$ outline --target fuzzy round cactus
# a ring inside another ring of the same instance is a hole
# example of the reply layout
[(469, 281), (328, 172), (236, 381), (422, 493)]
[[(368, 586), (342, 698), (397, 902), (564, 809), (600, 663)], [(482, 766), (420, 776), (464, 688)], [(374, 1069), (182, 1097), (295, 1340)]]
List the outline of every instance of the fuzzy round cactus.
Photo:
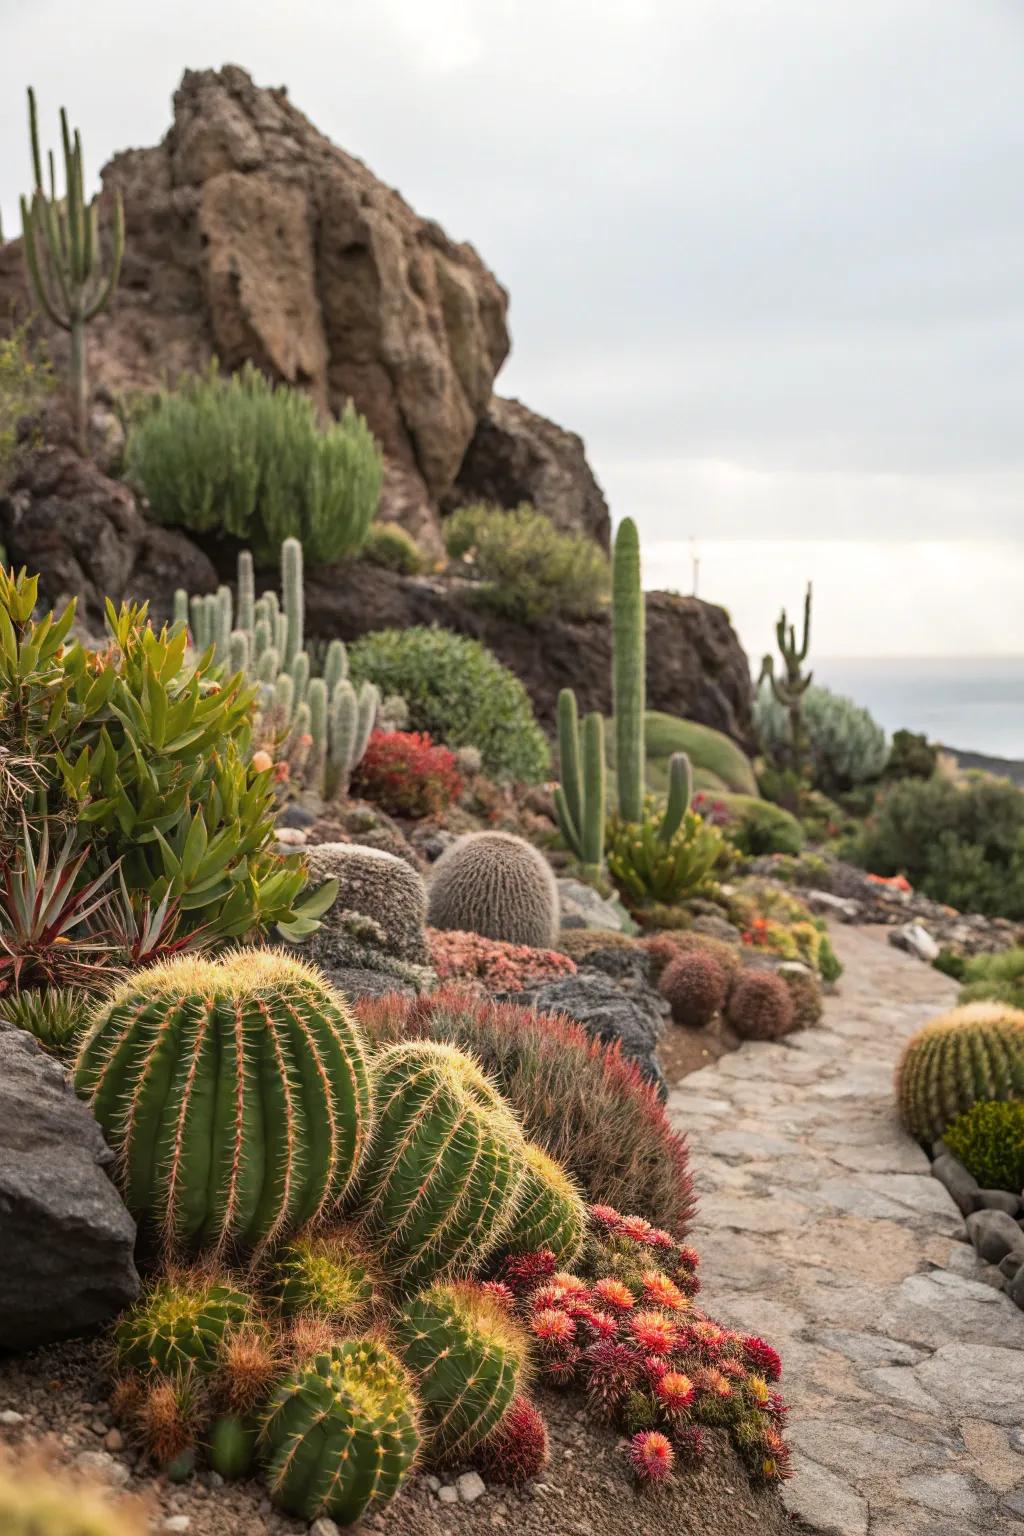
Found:
[(331, 878), (338, 880), (338, 895), (333, 907), (321, 920), (321, 925), (310, 941), (310, 954), (321, 963), (330, 966), (336, 925), (342, 926), (343, 914), (355, 912), (374, 920), (383, 931), (386, 952), (397, 958), (420, 964), (428, 963), (424, 932), (427, 900), (423, 878), (405, 859), (379, 848), (348, 843), (325, 843), (305, 850), (312, 877), (318, 882)]
[(343, 1342), (282, 1380), (269, 1403), (261, 1429), (261, 1449), (271, 1500), (282, 1510), (312, 1522), (323, 1515), (345, 1526), (382, 1509), (395, 1494), (413, 1465), (420, 1443), (418, 1404), (406, 1371), (390, 1351), (371, 1338)]
[(329, 1318), (341, 1329), (354, 1330), (365, 1325), (378, 1294), (368, 1258), (346, 1233), (335, 1232), (318, 1235), (302, 1235), (285, 1246), (276, 1256), (274, 1264), (273, 1291), (284, 1316), (311, 1313)]
[(491, 939), (538, 948), (554, 948), (559, 933), (559, 897), (554, 873), (541, 852), (521, 838), (501, 832), (479, 832), (462, 836), (443, 853), (433, 868), (429, 889), (428, 922), (434, 928), (478, 933)]
[(313, 968), (281, 952), (241, 949), (221, 961), (183, 957), (133, 975), (104, 1002), (85, 1039), (76, 1066), (76, 1088), (90, 1105), (116, 1154), (121, 1191), (132, 1214), (171, 1248), (257, 1248), (306, 1224), (346, 1191), (363, 1151), (369, 1126), (369, 1079), (361, 1033), (343, 1001)]
[(547, 1249), (553, 1253), (560, 1268), (568, 1268), (579, 1254), (588, 1226), (588, 1210), (573, 1180), (560, 1165), (538, 1146), (527, 1142), (524, 1155), (525, 1170), (514, 1215), (501, 1238), (500, 1249), (506, 1253), (527, 1253)]
[(519, 1124), (503, 1099), (470, 1057), (444, 1043), (412, 1041), (395, 1044), (379, 1054), (375, 1066), (375, 1130), (353, 1201), (353, 1210), (391, 1283), (408, 1292), (446, 1273), (465, 1273), (477, 1267), (498, 1241), (512, 1214), (523, 1175), (523, 1139)]
[(978, 1101), (1024, 1099), (1024, 1011), (993, 1002), (978, 1002), (958, 1007), (926, 1024), (908, 1041), (897, 1069), (896, 1088), (901, 1117), (909, 1133), (926, 1146), (943, 1136), (949, 1125)]
[(423, 1407), (430, 1457), (437, 1462), (454, 1463), (464, 1458), (496, 1427), (514, 1400), (527, 1357), (527, 1337), (509, 1308), (483, 1286), (472, 1281), (433, 1285), (406, 1302), (395, 1324), (396, 1348), (414, 1377)]
[(245, 1325), (254, 1311), (252, 1298), (223, 1281), (182, 1273), (158, 1280), (119, 1321), (113, 1339), (116, 1362), (120, 1370), (171, 1376), (193, 1372), (206, 1375), (215, 1369), (227, 1335)]
[(669, 1003), (674, 1022), (692, 1028), (702, 1028), (708, 1025), (724, 1004), (728, 988), (728, 981), (725, 972), (714, 956), (705, 951), (695, 949), (674, 958), (661, 974), (659, 990)]
[(549, 1441), (545, 1420), (534, 1404), (525, 1396), (517, 1395), (499, 1424), (473, 1451), (473, 1462), (487, 1481), (518, 1489), (539, 1475), (549, 1460)]
[(727, 1006), (727, 1019), (738, 1034), (745, 1038), (759, 1040), (774, 1040), (790, 1032), (796, 1026), (794, 1005), (785, 981), (770, 971), (753, 970), (744, 973), (735, 984), (730, 993)]

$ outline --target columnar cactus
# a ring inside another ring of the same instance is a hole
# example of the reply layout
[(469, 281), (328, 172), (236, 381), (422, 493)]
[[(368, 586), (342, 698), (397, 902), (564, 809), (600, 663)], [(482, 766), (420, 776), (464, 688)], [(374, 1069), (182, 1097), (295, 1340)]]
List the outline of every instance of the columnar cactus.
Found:
[(943, 1136), (947, 1127), (978, 1100), (991, 1101), (1024, 1099), (1024, 1011), (997, 1003), (979, 1002), (956, 1008), (925, 1025), (907, 1043), (896, 1073), (896, 1088), (901, 1118), (909, 1133), (926, 1145)]
[(541, 853), (522, 838), (499, 832), (468, 833), (447, 848), (433, 867), (428, 895), (428, 923), (435, 928), (479, 933), (487, 938), (539, 948), (555, 947), (559, 930), (559, 902), (557, 884), (550, 866)]
[(315, 1236), (302, 1235), (290, 1243), (275, 1257), (273, 1291), (285, 1316), (310, 1313), (328, 1317), (342, 1329), (357, 1329), (365, 1325), (378, 1294), (368, 1258), (346, 1233), (334, 1232)]
[(641, 581), (639, 535), (633, 519), (625, 518), (619, 526), (614, 543), (612, 574), (613, 670), (613, 701), (616, 737), (616, 766), (619, 813), (624, 822), (639, 823), (643, 815), (645, 775), (645, 748), (644, 725), (646, 679), (645, 640), (645, 605)]
[(114, 1334), (115, 1357), (120, 1370), (172, 1376), (193, 1371), (203, 1374), (214, 1372), (227, 1335), (245, 1325), (253, 1311), (253, 1299), (226, 1282), (196, 1274), (182, 1273), (158, 1280), (119, 1321)]
[(588, 1223), (587, 1208), (574, 1182), (561, 1166), (537, 1145), (527, 1142), (524, 1153), (525, 1171), (515, 1213), (501, 1240), (501, 1251), (526, 1253), (547, 1249), (553, 1253), (560, 1268), (568, 1268), (580, 1253)]
[(240, 950), (220, 962), (184, 956), (128, 978), (103, 1004), (84, 1041), (76, 1066), (76, 1088), (89, 1103), (118, 1157), (118, 1175), (127, 1205), (142, 1224), (157, 1231), (170, 1248), (258, 1247), (282, 1237), (316, 1217), (346, 1191), (364, 1149), (369, 1121), (369, 1079), (362, 1038), (343, 1001), (314, 969), (279, 951)]
[(286, 637), (281, 662), (286, 669), (291, 669), (296, 657), (304, 650), (304, 573), (302, 544), (295, 538), (286, 538), (281, 545), (281, 560), (283, 604), (286, 623)]
[(438, 1277), (475, 1270), (499, 1240), (513, 1212), (523, 1174), (523, 1138), (514, 1115), (471, 1058), (447, 1044), (410, 1040), (381, 1051), (374, 1068), (376, 1127), (360, 1176), (352, 1206), (389, 1279), (406, 1293)]
[(809, 651), (812, 598), (812, 584), (808, 583), (805, 595), (802, 640), (797, 643), (795, 625), (788, 623), (785, 608), (781, 613), (776, 626), (776, 640), (785, 669), (785, 677), (775, 674), (773, 658), (770, 653), (764, 655), (759, 683), (767, 682), (776, 700), (787, 710), (789, 717), (790, 752), (793, 766), (799, 770), (805, 766), (807, 743), (804, 721), (804, 697), (812, 682), (813, 673), (801, 671)]
[(561, 782), (555, 792), (555, 806), (560, 830), (569, 848), (584, 865), (596, 870), (603, 865), (606, 804), (604, 730), (603, 719), (599, 712), (590, 712), (583, 721), (583, 751), (581, 760), (577, 701), (572, 689), (562, 689), (558, 699), (559, 762)]
[(388, 1503), (412, 1468), (420, 1443), (417, 1402), (405, 1370), (386, 1347), (370, 1339), (346, 1341), (283, 1380), (271, 1400), (262, 1425), (261, 1446), (271, 1500), (281, 1509), (311, 1522), (322, 1516), (350, 1526), (367, 1513), (376, 1513)]
[(515, 1397), (527, 1356), (527, 1337), (509, 1309), (476, 1282), (435, 1285), (408, 1300), (397, 1319), (394, 1330), (397, 1349), (415, 1379), (424, 1412), (429, 1454), (434, 1461), (452, 1463), (466, 1457), (499, 1423)]

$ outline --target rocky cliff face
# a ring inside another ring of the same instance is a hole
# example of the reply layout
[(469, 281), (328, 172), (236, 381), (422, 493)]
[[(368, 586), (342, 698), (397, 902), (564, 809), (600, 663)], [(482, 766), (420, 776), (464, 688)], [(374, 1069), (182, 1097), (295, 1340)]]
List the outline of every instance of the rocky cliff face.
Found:
[[(402, 522), (428, 549), (439, 550), (439, 505), (452, 494), (471, 444), (476, 445), (465, 490), (512, 505), (526, 493), (565, 523), (579, 516), (607, 533), (607, 511), (577, 439), (513, 402), (494, 402), (497, 418), (514, 408), (515, 425), (497, 426), (490, 416), (494, 380), (508, 352), (507, 293), (470, 245), (456, 243), (357, 160), (333, 145), (291, 104), (284, 90), (259, 89), (242, 69), (230, 65), (219, 71), (186, 72), (174, 99), (174, 122), (160, 146), (118, 154), (103, 171), (104, 196), (119, 188), (125, 204), (126, 239), (122, 278), (115, 302), (90, 328), (89, 353), (93, 389), (110, 393), (155, 388), (165, 377), (205, 367), (213, 355), (232, 370), (249, 358), (270, 375), (307, 389), (322, 409), (338, 413), (350, 396), (370, 422), (387, 459), (383, 515)], [(0, 323), (29, 310), (18, 240), (0, 249)], [(66, 344), (59, 332), (50, 339), (59, 358)]]

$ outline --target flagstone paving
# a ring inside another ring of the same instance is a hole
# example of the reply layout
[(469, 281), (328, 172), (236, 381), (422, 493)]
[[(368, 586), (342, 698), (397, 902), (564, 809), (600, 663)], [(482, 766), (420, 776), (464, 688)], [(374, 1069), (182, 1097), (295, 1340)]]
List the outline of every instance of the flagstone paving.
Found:
[(930, 1176), (928, 1157), (901, 1131), (891, 1097), (893, 1068), (903, 1042), (921, 1023), (956, 1000), (955, 983), (887, 944), (884, 929), (838, 927), (832, 937), (846, 971), (819, 1027), (776, 1044), (751, 1044), (688, 1077), (669, 1096), (673, 1123), (689, 1132), (701, 1203), (695, 1232), (708, 1304), (716, 1317), (767, 1337), (782, 1352), (796, 1475), (784, 1486), (786, 1503), (812, 1530), (833, 1536), (990, 1536), (1024, 1530), (1024, 1314), (980, 1275), (985, 1272), (966, 1243), (962, 1217), (944, 1188)]

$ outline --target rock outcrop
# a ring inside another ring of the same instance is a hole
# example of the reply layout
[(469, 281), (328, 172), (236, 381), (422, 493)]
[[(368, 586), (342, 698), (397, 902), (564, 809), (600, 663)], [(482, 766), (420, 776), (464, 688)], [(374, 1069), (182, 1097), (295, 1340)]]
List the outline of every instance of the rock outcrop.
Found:
[(76, 1098), (61, 1064), (46, 1056), (28, 1033), (0, 1023), (0, 1349), (23, 1351), (53, 1340), (84, 1333), (109, 1320), (138, 1295), (139, 1283), (133, 1260), (135, 1225), (105, 1172), (114, 1159), (92, 1114)]

